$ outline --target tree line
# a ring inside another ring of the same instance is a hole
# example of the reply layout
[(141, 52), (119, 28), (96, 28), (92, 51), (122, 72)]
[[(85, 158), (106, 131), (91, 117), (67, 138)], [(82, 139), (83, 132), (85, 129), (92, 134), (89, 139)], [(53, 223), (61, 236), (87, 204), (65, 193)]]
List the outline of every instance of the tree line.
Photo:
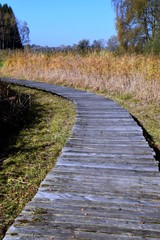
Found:
[(112, 0), (114, 7), (116, 15), (116, 26), (118, 34), (118, 37), (121, 49), (126, 52), (155, 52), (160, 53), (160, 0)]
[[(107, 49), (111, 51), (127, 52), (131, 52), (144, 53), (144, 52), (151, 53), (160, 54), (160, 0), (111, 0), (113, 4), (115, 10), (116, 16), (116, 20), (117, 36), (112, 36), (108, 41), (107, 45), (108, 45)], [(0, 49), (10, 49), (23, 48), (23, 46), (29, 44), (29, 29), (26, 22), (21, 22), (17, 20), (11, 7), (6, 4), (2, 5), (0, 3)], [(72, 47), (68, 46), (66, 50), (75, 50), (82, 53), (90, 51), (99, 51), (103, 49), (103, 45), (101, 41), (97, 40), (96, 39), (90, 47), (89, 40), (84, 39), (79, 42), (77, 46)]]
[(17, 21), (17, 20), (11, 7), (6, 4), (2, 5), (0, 3), (0, 49), (12, 49), (23, 48), (23, 45), (29, 42), (29, 29), (26, 23), (27, 22), (22, 23)]

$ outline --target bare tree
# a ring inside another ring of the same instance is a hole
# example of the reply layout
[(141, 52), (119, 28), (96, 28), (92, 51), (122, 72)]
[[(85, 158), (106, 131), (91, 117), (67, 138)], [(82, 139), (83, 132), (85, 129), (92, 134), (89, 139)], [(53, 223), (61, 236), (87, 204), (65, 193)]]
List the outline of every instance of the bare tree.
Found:
[(18, 23), (19, 30), (21, 38), (21, 39), (23, 46), (25, 45), (29, 45), (30, 40), (29, 37), (30, 31), (26, 21), (20, 22), (21, 21), (17, 21)]
[(112, 36), (108, 39), (107, 44), (107, 49), (110, 51), (115, 51), (119, 46), (119, 41), (117, 36)]

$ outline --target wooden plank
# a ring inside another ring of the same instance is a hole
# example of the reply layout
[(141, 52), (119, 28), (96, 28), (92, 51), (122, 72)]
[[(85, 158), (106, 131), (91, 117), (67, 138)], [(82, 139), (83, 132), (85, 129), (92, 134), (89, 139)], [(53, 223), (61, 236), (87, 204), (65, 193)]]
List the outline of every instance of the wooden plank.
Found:
[(65, 87), (29, 81), (21, 81), (6, 79), (3, 80), (17, 84), (39, 89), (60, 95), (75, 102), (77, 114), (74, 127), (70, 136), (58, 160), (55, 168), (47, 175), (33, 199), (26, 206), (6, 233), (5, 240), (13, 240), (54, 239), (59, 240), (63, 239), (100, 240), (125, 240), (132, 239), (137, 240), (144, 239), (151, 240), (160, 239), (160, 175), (158, 171), (158, 163), (154, 158), (154, 153), (144, 138), (142, 130), (127, 111), (111, 100), (86, 92)]

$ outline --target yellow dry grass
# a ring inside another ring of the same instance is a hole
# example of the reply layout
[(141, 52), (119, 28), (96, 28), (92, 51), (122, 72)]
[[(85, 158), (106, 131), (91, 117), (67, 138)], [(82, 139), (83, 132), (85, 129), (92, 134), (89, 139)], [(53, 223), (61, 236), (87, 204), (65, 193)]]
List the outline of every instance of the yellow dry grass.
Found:
[(160, 150), (160, 70), (160, 56), (144, 55), (130, 55), (116, 56), (116, 55), (102, 50), (100, 53), (90, 53), (84, 56), (74, 53), (43, 53), (21, 52), (10, 52), (5, 58), (3, 65), (0, 69), (1, 76), (13, 77), (20, 79), (27, 79), (65, 85), (101, 93), (117, 101), (131, 112), (134, 116), (138, 118), (141, 123), (146, 129), (152, 137), (153, 145), (158, 147)]
[(134, 95), (136, 98), (146, 102), (160, 101), (160, 58), (155, 56), (133, 55), (116, 56), (114, 54), (103, 51), (100, 53), (91, 53), (85, 56), (77, 54), (52, 53), (52, 54), (18, 52), (16, 52), (9, 54), (5, 61), (3, 68), (1, 68), (1, 75), (25, 79), (29, 79), (54, 83), (77, 87), (79, 88), (95, 90), (99, 90), (103, 92), (109, 92), (113, 93)]

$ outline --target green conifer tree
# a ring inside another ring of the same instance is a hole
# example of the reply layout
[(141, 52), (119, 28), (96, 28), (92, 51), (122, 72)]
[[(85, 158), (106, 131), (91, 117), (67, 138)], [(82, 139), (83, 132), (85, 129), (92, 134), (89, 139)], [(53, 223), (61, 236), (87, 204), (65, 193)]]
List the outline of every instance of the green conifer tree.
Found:
[(6, 4), (3, 5), (3, 7), (0, 3), (0, 49), (12, 49), (21, 48), (23, 47), (18, 29), (16, 18), (11, 7), (10, 7)]

